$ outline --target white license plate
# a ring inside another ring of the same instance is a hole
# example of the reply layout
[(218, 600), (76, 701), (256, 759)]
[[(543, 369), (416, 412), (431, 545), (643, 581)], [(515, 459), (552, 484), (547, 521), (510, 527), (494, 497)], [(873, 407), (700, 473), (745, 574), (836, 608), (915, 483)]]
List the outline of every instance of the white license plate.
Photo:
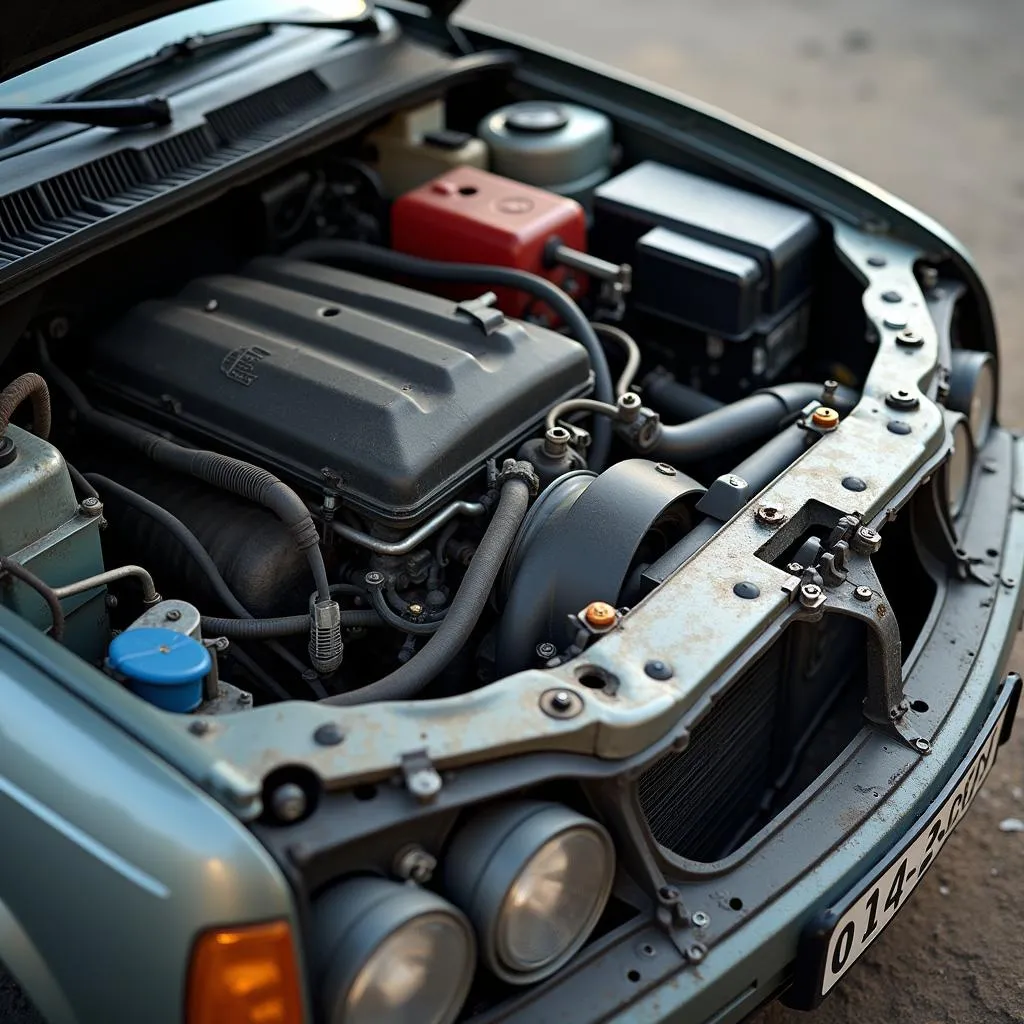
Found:
[(828, 993), (891, 921), (933, 863), (954, 829), (962, 819), (993, 767), (1007, 715), (1016, 702), (1003, 703), (1002, 711), (976, 746), (946, 788), (947, 795), (937, 810), (933, 811), (904, 843), (901, 850), (890, 856), (887, 867), (865, 886), (836, 922), (828, 936), (820, 996)]

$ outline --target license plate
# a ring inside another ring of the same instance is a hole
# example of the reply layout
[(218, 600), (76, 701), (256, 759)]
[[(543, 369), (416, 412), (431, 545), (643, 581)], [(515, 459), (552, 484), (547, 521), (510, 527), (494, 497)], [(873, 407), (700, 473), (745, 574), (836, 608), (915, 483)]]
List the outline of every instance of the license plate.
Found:
[[(993, 767), (999, 746), (1007, 739), (1020, 692), (1020, 679), (1011, 675), (999, 696), (996, 706), (964, 761), (919, 823), (867, 882), (863, 884), (819, 919), (800, 958), (807, 970), (795, 987), (805, 993), (787, 1004), (811, 1009), (831, 990), (896, 915), (929, 868), (969, 808)], [(817, 979), (816, 990), (808, 991), (807, 981)]]

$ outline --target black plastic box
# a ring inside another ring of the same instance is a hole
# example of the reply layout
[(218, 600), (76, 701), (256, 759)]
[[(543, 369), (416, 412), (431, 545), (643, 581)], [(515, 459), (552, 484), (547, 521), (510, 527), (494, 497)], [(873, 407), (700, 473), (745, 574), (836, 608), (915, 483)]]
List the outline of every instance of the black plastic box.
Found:
[[(820, 231), (813, 217), (806, 212), (748, 192), (654, 162), (643, 162), (598, 187), (595, 194), (595, 220), (591, 248), (595, 255), (616, 262), (634, 263), (637, 243), (652, 227), (663, 227), (681, 235), (749, 257), (758, 263), (762, 274), (759, 315), (772, 317), (789, 307), (812, 287), (814, 248)], [(639, 287), (640, 270), (633, 276)]]
[(657, 226), (638, 239), (634, 261), (634, 286), (632, 298), (637, 308), (689, 326), (730, 338), (746, 337), (754, 328), (760, 311), (763, 276), (760, 264), (751, 257), (683, 235)]

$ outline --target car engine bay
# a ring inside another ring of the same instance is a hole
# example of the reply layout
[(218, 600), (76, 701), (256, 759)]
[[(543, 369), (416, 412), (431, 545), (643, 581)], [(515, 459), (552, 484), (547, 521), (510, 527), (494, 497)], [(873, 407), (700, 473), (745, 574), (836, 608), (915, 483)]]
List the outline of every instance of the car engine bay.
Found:
[[(143, 698), (168, 711), (219, 715), (291, 698), (346, 704), (464, 693), (520, 670), (564, 665), (617, 625), (719, 527), (853, 409), (877, 344), (859, 303), (856, 281), (835, 257), (828, 222), (764, 194), (652, 160), (628, 161), (606, 114), (570, 103), (526, 98), (481, 111), (485, 96), (454, 95), (397, 112), (357, 135), (72, 269), (45, 290), (6, 364), (0, 482), (3, 602)], [(788, 560), (811, 567), (823, 546), (811, 535)]]

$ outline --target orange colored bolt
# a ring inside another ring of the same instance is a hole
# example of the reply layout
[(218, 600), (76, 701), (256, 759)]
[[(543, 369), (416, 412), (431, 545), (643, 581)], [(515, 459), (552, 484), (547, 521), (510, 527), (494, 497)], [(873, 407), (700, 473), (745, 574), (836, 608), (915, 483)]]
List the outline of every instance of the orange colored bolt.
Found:
[(605, 629), (614, 625), (617, 618), (615, 609), (606, 602), (596, 601), (590, 603), (585, 610), (584, 616), (587, 623), (595, 629)]
[(822, 406), (816, 409), (812, 415), (811, 419), (814, 426), (825, 429), (833, 429), (839, 424), (839, 416), (838, 412), (830, 408)]

